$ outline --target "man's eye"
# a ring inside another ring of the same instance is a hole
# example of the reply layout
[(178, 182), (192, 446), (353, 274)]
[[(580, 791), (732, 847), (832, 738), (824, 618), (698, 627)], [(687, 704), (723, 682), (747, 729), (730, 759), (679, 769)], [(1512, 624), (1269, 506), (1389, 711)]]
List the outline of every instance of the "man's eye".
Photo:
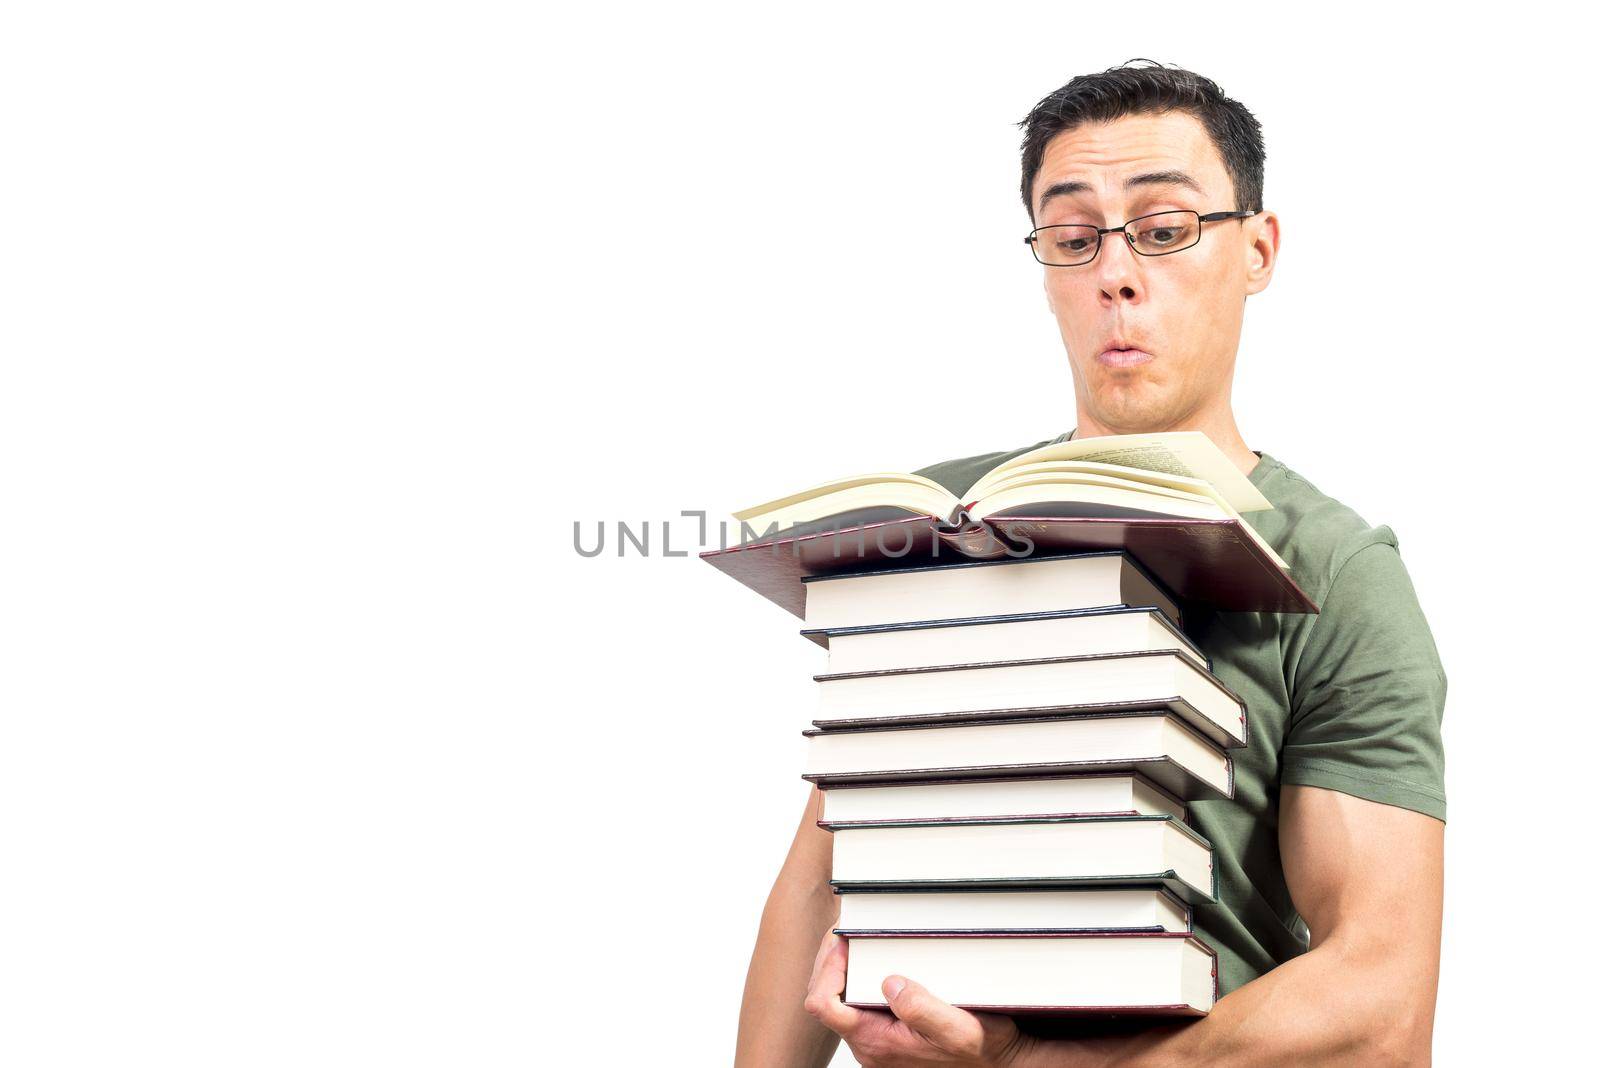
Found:
[(1188, 240), (1191, 227), (1174, 225), (1176, 226), (1157, 226), (1140, 232), (1137, 236), (1138, 242), (1153, 248), (1163, 248), (1181, 244)]

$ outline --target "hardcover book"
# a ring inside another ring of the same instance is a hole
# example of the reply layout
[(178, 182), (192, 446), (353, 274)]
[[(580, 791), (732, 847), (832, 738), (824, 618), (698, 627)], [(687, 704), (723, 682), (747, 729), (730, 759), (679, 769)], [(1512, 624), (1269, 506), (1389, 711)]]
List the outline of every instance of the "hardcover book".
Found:
[(921, 823), (828, 824), (834, 836), (832, 879), (834, 886), (1073, 885), (1160, 885), (1189, 902), (1215, 900), (1216, 886), (1210, 844), (1196, 832), (1172, 816), (1118, 816), (997, 818)]
[(806, 769), (802, 777), (821, 786), (855, 783), (1030, 777), (1060, 773), (1139, 773), (1182, 801), (1233, 796), (1232, 762), (1225, 751), (1193, 730), (1168, 710), (1135, 709), (1098, 715), (1050, 715), (1010, 721), (967, 721), (949, 725), (803, 730), (808, 742)]
[(814, 629), (800, 632), (828, 649), (828, 673), (840, 673), (1059, 656), (1108, 654), (1119, 652), (1169, 650), (1183, 654), (1203, 669), (1210, 670), (1210, 659), (1171, 622), (1164, 612), (1153, 608), (1114, 608), (1017, 613), (905, 623)]
[(831, 786), (821, 789), (819, 822), (928, 821), (1004, 816), (1165, 814), (1184, 820), (1188, 811), (1181, 801), (1137, 774), (1067, 774), (1028, 778), (947, 780), (943, 781)]
[(1081, 439), (1044, 446), (998, 465), (959, 499), (933, 480), (910, 474), (872, 474), (837, 480), (733, 514), (741, 523), (742, 543), (701, 553), (701, 558), (799, 616), (806, 610), (803, 578), (821, 575), (893, 569), (964, 557), (1018, 559), (1123, 549), (1176, 596), (1232, 611), (1316, 612), (1316, 606), (1290, 576), (1286, 563), (1239, 513), (1272, 507), (1247, 478), (1200, 432)]
[(891, 974), (911, 976), (955, 1006), (971, 1010), (1013, 1014), (1134, 1014), (1198, 1016), (1208, 1013), (1219, 997), (1216, 953), (1193, 935), (1157, 933), (1073, 933), (1050, 935), (956, 934), (867, 934), (848, 937), (849, 963), (844, 1000), (849, 1005), (865, 1008), (886, 1008), (881, 984)]
[(1088, 656), (1066, 656), (820, 675), (819, 713), (813, 724), (823, 728), (895, 723), (932, 723), (974, 719), (1015, 718), (1036, 713), (1095, 710), (1141, 703), (1169, 708), (1217, 744), (1229, 748), (1245, 746), (1247, 739), (1245, 703), (1216, 677), (1177, 652), (1160, 650)]
[(834, 932), (845, 936), (868, 933), (1055, 933), (1079, 931), (1134, 931), (1193, 933), (1193, 908), (1165, 889), (1156, 887), (1099, 888), (1072, 887), (1051, 889), (974, 887), (926, 889), (837, 888), (840, 912)]

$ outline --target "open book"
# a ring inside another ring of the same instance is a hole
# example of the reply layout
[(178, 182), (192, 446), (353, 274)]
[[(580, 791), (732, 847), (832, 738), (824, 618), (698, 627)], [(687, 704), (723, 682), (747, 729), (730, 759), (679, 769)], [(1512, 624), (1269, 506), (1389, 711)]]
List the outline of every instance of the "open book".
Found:
[(1021, 515), (1084, 518), (1185, 518), (1236, 521), (1278, 567), (1288, 568), (1281, 558), (1243, 519), (1240, 512), (1272, 509), (1272, 505), (1204, 433), (1188, 431), (1076, 439), (1042, 446), (1001, 463), (982, 476), (961, 499), (932, 479), (909, 473), (881, 473), (842, 478), (732, 514), (759, 538), (824, 521), (832, 529), (910, 514), (928, 515), (957, 530), (993, 516)]
[(997, 464), (959, 497), (932, 479), (908, 473), (877, 473), (837, 479), (732, 514), (740, 523), (740, 544), (700, 554), (704, 559), (798, 615), (804, 615), (805, 579), (821, 574), (951, 563), (964, 557), (983, 560), (1114, 550), (1125, 550), (1176, 595), (1227, 610), (1316, 612), (1316, 606), (1290, 577), (1287, 563), (1240, 514), (1274, 507), (1227, 456), (1200, 431), (1081, 438), (1042, 446)]

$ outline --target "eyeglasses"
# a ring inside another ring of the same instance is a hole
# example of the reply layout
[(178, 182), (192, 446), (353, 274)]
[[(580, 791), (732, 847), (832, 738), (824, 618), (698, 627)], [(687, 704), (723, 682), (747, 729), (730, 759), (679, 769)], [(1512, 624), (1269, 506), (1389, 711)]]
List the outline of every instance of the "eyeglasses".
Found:
[(1102, 235), (1122, 233), (1134, 252), (1146, 256), (1161, 256), (1184, 250), (1199, 243), (1203, 223), (1228, 219), (1249, 217), (1257, 214), (1255, 210), (1214, 212), (1202, 215), (1192, 210), (1171, 210), (1133, 218), (1116, 228), (1102, 228), (1084, 224), (1053, 225), (1037, 228), (1024, 239), (1039, 262), (1049, 266), (1073, 266), (1086, 264), (1095, 258), (1100, 248)]

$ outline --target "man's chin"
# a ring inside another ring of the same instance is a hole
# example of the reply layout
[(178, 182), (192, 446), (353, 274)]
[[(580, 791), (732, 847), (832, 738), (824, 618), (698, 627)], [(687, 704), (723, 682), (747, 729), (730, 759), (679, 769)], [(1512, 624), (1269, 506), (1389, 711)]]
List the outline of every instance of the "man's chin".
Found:
[(1089, 410), (1101, 424), (1117, 433), (1143, 433), (1162, 429), (1173, 424), (1176, 406), (1170, 398), (1150, 390), (1123, 390), (1104, 390), (1095, 395)]

